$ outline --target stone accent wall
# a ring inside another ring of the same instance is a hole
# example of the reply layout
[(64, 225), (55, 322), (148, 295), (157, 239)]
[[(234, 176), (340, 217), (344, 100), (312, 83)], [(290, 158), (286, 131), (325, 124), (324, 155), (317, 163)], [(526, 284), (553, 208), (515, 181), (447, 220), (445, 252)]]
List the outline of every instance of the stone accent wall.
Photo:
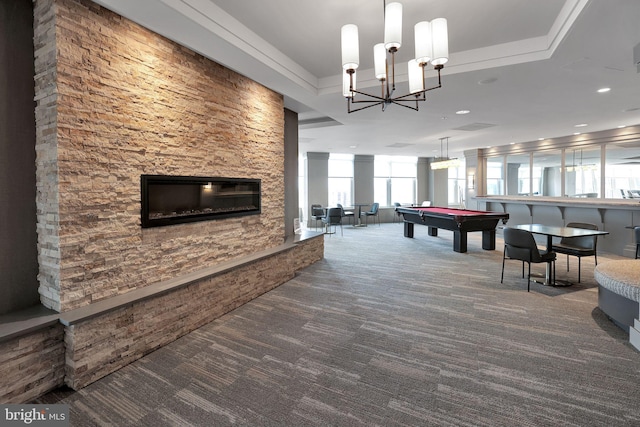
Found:
[[(282, 96), (87, 0), (36, 0), (34, 5), (36, 73), (37, 188), (40, 288), (43, 304), (58, 311), (66, 311), (228, 260), (282, 244), (284, 231), (284, 105)], [(262, 215), (145, 229), (140, 227), (140, 174), (185, 175), (262, 178)]]
[(199, 282), (166, 295), (134, 304), (85, 321), (70, 325), (66, 329), (66, 384), (77, 390), (134, 361), (148, 353), (169, 343), (195, 329), (206, 324), (292, 278), (297, 270), (323, 258), (324, 241), (321, 237), (304, 241), (292, 249), (257, 262)]
[(62, 325), (58, 324), (42, 330), (0, 343), (0, 365), (2, 369), (2, 376), (0, 380), (0, 403), (23, 403), (31, 401), (46, 392), (63, 384), (64, 376), (65, 352), (63, 340), (64, 329)]

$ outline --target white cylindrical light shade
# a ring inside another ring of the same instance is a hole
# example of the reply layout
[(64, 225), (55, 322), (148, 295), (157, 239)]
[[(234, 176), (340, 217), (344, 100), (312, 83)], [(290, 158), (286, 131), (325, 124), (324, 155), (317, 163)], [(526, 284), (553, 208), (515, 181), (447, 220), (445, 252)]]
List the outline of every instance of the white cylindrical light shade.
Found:
[[(344, 72), (343, 75), (343, 96), (347, 98), (351, 98), (355, 95), (350, 91), (351, 87), (354, 91), (356, 88), (356, 74), (355, 70), (351, 76), (349, 73)], [(352, 88), (351, 85), (351, 81), (352, 83)]]
[(393, 2), (386, 5), (385, 11), (384, 34), (384, 45), (387, 50), (393, 48), (400, 48), (402, 41), (402, 3)]
[(409, 90), (412, 94), (420, 92), (424, 89), (423, 84), (423, 76), (422, 69), (418, 63), (415, 59), (408, 61), (408, 70)]
[(444, 18), (438, 18), (431, 21), (433, 45), (433, 54), (432, 65), (444, 65), (448, 60), (449, 53), (448, 50), (448, 37), (447, 20)]
[(347, 24), (342, 27), (341, 32), (342, 60), (343, 68), (344, 70), (353, 69), (357, 69), (359, 65), (359, 46), (358, 29), (356, 25), (352, 24)]
[(418, 64), (427, 64), (433, 57), (433, 47), (432, 36), (431, 23), (427, 21), (417, 23), (414, 27), (415, 43), (415, 58)]
[(379, 80), (386, 80), (386, 51), (385, 47), (383, 43), (378, 44), (374, 45), (374, 63), (375, 77)]

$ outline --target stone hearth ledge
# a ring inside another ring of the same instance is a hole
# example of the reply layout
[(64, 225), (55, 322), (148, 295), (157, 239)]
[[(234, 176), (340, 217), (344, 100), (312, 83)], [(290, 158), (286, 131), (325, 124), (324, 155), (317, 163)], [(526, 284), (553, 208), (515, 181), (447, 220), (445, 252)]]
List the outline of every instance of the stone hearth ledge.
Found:
[(304, 233), (289, 238), (281, 245), (243, 257), (200, 270), (175, 278), (160, 282), (120, 295), (100, 301), (87, 306), (61, 313), (39, 306), (0, 316), (0, 342), (7, 341), (48, 327), (59, 322), (66, 326), (74, 324), (141, 301), (159, 296), (203, 279), (225, 273), (233, 269), (285, 251), (306, 240), (322, 236), (321, 232), (305, 231)]
[(288, 239), (281, 245), (246, 256), (218, 264), (214, 266), (192, 272), (181, 276), (157, 283), (120, 295), (96, 302), (87, 306), (65, 312), (60, 314), (60, 322), (66, 326), (72, 325), (142, 301), (160, 296), (205, 279), (213, 277), (230, 271), (239, 267), (247, 265), (291, 249), (299, 243), (312, 238), (322, 236), (321, 232), (305, 232), (305, 234), (296, 235)]

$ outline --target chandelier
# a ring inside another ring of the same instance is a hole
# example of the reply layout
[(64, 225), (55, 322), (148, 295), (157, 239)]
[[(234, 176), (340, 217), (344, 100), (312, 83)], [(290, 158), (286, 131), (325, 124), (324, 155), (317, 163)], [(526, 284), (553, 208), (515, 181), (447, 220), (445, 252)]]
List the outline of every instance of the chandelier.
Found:
[[(440, 157), (436, 158), (431, 164), (431, 169), (433, 170), (454, 168), (458, 168), (461, 163), (459, 159), (455, 158), (449, 158), (448, 147), (449, 137), (440, 138)], [(444, 155), (443, 148), (443, 142), (446, 138), (446, 156)]]
[[(358, 91), (356, 87), (356, 70), (359, 65), (359, 50), (358, 27), (354, 24), (344, 25), (341, 30), (341, 36), (343, 75), (343, 94), (347, 100), (348, 113), (355, 112), (381, 104), (383, 112), (391, 103), (418, 111), (420, 102), (426, 100), (426, 92), (442, 87), (440, 72), (448, 60), (448, 42), (447, 19), (441, 18), (417, 23), (414, 28), (415, 42), (415, 58), (408, 62), (409, 94), (394, 96), (395, 88), (395, 55), (402, 43), (402, 4), (397, 2), (386, 4), (386, 0), (383, 0), (384, 20), (384, 42), (374, 45), (374, 66), (375, 76), (381, 83), (381, 92), (380, 96)], [(425, 68), (430, 61), (437, 73), (438, 82), (436, 86), (425, 88)], [(366, 99), (356, 99), (356, 94), (366, 97)], [(353, 108), (352, 104), (364, 104), (358, 108)]]

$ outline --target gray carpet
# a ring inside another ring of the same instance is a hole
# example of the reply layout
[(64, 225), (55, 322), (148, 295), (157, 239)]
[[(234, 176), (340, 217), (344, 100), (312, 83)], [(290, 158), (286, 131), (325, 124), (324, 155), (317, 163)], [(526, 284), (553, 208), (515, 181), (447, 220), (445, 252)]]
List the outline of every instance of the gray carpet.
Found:
[[(593, 277), (593, 258), (583, 258), (582, 283), (566, 288), (553, 288), (532, 284), (528, 294), (519, 261), (507, 262), (504, 285), (500, 283), (502, 243), (499, 238), (496, 251), (482, 251), (479, 232), (470, 234), (467, 254), (453, 253), (451, 232), (441, 230), (439, 237), (428, 237), (426, 227), (416, 227), (415, 239), (403, 238), (401, 223), (356, 229), (345, 226), (344, 232), (325, 237), (325, 259), (301, 272), (296, 278), (252, 302), (78, 392), (61, 389), (42, 397), (37, 403), (69, 403), (72, 426), (110, 425), (119, 426), (544, 426), (640, 426), (640, 354), (627, 343), (627, 334), (613, 325), (597, 307), (597, 287)], [(566, 257), (559, 257), (557, 277), (577, 280), (577, 260), (572, 258), (572, 271), (566, 272)], [(620, 258), (601, 253), (599, 262)], [(533, 269), (541, 272), (545, 267), (535, 264)]]

